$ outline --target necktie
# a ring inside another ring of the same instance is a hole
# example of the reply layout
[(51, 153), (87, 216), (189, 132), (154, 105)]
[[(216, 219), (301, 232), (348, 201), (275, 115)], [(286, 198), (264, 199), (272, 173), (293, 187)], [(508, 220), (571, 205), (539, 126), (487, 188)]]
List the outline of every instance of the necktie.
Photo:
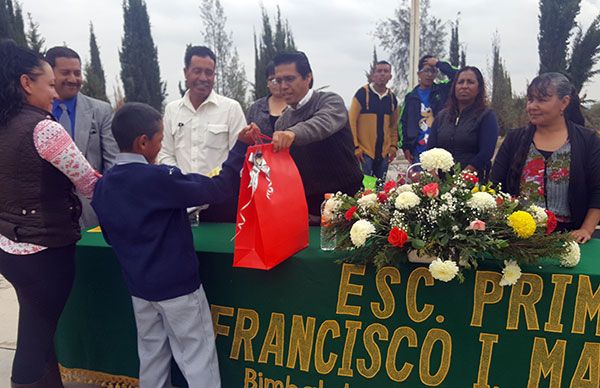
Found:
[(73, 137), (73, 135), (71, 121), (67, 107), (64, 103), (60, 103), (59, 106), (62, 111), (59, 122), (65, 129), (70, 136)]

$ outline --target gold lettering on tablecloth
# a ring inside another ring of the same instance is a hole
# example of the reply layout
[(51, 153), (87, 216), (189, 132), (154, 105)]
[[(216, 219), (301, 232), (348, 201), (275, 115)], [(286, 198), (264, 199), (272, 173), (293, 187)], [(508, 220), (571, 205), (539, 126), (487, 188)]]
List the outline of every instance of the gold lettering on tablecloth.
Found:
[(216, 336), (220, 335), (225, 336), (229, 336), (230, 328), (229, 326), (226, 326), (219, 323), (220, 316), (224, 316), (233, 317), (235, 309), (231, 307), (216, 305), (211, 305), (211, 313), (214, 331)]
[(371, 360), (369, 368), (365, 359), (359, 357), (356, 361), (356, 367), (359, 374), (364, 377), (369, 379), (374, 377), (380, 370), (382, 363), (382, 358), (380, 349), (375, 340), (375, 334), (381, 340), (387, 341), (389, 334), (388, 329), (383, 325), (379, 323), (373, 323), (366, 328), (363, 333), (363, 342), (367, 353)]
[(555, 284), (548, 318), (548, 320), (543, 327), (546, 332), (558, 333), (562, 333), (563, 327), (561, 321), (567, 286), (572, 283), (572, 275), (562, 274), (552, 274), (552, 283)]
[(527, 388), (538, 388), (542, 374), (546, 378), (550, 376), (549, 388), (560, 388), (564, 364), (567, 342), (564, 340), (557, 340), (551, 351), (549, 353), (546, 338), (535, 337), (534, 342), (533, 349), (531, 354), (531, 358), (528, 383)]
[(324, 353), (325, 340), (328, 333), (331, 333), (332, 338), (335, 339), (340, 337), (340, 328), (339, 323), (335, 320), (326, 320), (321, 325), (317, 333), (317, 337), (315, 343), (315, 347), (314, 362), (316, 371), (321, 374), (327, 374), (331, 372), (335, 366), (338, 356), (338, 355), (332, 352), (329, 355), (327, 361), (325, 361), (323, 351)]
[(285, 337), (284, 333), (285, 323), (285, 318), (284, 314), (274, 312), (271, 314), (271, 318), (269, 324), (261, 350), (258, 361), (260, 363), (267, 363), (269, 354), (273, 354), (275, 357), (275, 365), (283, 366)]
[[(484, 271), (477, 271), (476, 276), (474, 290), (473, 311), (470, 325), (476, 327), (482, 327), (484, 308), (486, 304), (495, 304), (501, 301), (503, 294), (503, 287), (499, 286), (499, 283), (502, 275), (496, 272)], [(488, 291), (488, 285), (491, 285), (492, 289)]]
[[(586, 342), (578, 362), (577, 366), (570, 384), (570, 388), (596, 388), (600, 387), (600, 343)], [(586, 378), (587, 375), (590, 378)]]
[(343, 264), (339, 287), (338, 297), (336, 309), (336, 314), (341, 314), (356, 316), (360, 316), (361, 307), (359, 306), (348, 305), (348, 296), (351, 295), (362, 296), (363, 287), (364, 286), (350, 283), (350, 279), (352, 275), (359, 275), (364, 276), (366, 268), (367, 267), (363, 265)]
[(596, 336), (600, 336), (600, 285), (593, 293), (589, 275), (580, 275), (578, 285), (574, 314), (572, 329), (572, 333), (577, 334), (585, 334), (586, 318), (588, 315), (592, 321), (596, 317)]
[(394, 381), (398, 382), (402, 382), (406, 380), (410, 374), (414, 366), (414, 365), (408, 362), (405, 362), (400, 370), (398, 370), (396, 361), (399, 347), (403, 339), (407, 338), (408, 346), (415, 349), (418, 345), (417, 335), (413, 328), (407, 327), (399, 327), (394, 331), (388, 350), (386, 360), (386, 370), (389, 378)]
[(426, 286), (434, 286), (434, 280), (427, 267), (419, 267), (412, 271), (407, 282), (406, 297), (406, 306), (409, 317), (413, 322), (419, 323), (425, 321), (433, 312), (434, 306), (430, 304), (424, 304), (422, 309), (420, 311), (417, 305), (417, 293), (420, 280), (423, 279)]
[[(240, 308), (238, 308), (238, 311), (234, 333), (233, 341), (231, 347), (230, 359), (238, 360), (242, 343), (244, 346), (244, 361), (254, 361), (254, 358), (252, 345), (252, 341), (257, 335), (259, 328), (259, 318), (258, 314), (255, 310)], [(246, 328), (245, 324), (246, 320), (250, 322), (250, 326)]]
[[(446, 331), (442, 329), (432, 329), (428, 331), (420, 352), (419, 371), (421, 382), (429, 386), (438, 386), (443, 382), (447, 375), (449, 370), (452, 351), (452, 340), (450, 334)], [(440, 342), (442, 349), (442, 356), (438, 370), (433, 374), (431, 374), (431, 357), (434, 346), (438, 342)]]
[(499, 336), (496, 334), (481, 333), (478, 340), (482, 343), (481, 348), (481, 352), (479, 365), (478, 372), (477, 382), (473, 386), (473, 388), (490, 388), (488, 381), (491, 362), (492, 358), (493, 348), (494, 344), (498, 343)]
[(376, 286), (378, 293), (381, 298), (383, 303), (375, 302), (370, 302), (371, 310), (374, 316), (379, 319), (387, 319), (393, 315), (395, 308), (395, 299), (391, 289), (388, 283), (388, 278), (390, 284), (401, 284), (401, 278), (399, 269), (395, 267), (383, 267), (376, 273)]
[[(526, 324), (528, 330), (539, 330), (539, 325), (535, 305), (541, 300), (543, 289), (543, 279), (537, 274), (524, 273), (516, 284), (512, 286), (510, 296), (507, 322), (506, 326), (507, 330), (516, 330), (519, 326), (520, 311), (523, 310), (525, 318)], [(528, 292), (525, 292), (525, 285), (528, 289)]]
[(343, 353), (342, 356), (342, 364), (338, 371), (338, 376), (353, 377), (352, 361), (352, 357), (356, 340), (358, 330), (360, 330), (362, 326), (362, 322), (358, 321), (347, 320), (345, 326), (347, 330)]
[(313, 345), (316, 322), (316, 318), (312, 317), (306, 317), (306, 324), (304, 324), (303, 317), (299, 315), (293, 315), (292, 321), (292, 325), (290, 333), (290, 340), (288, 352), (287, 367), (292, 369), (296, 367), (296, 362), (299, 358), (300, 370), (307, 372), (309, 369)]

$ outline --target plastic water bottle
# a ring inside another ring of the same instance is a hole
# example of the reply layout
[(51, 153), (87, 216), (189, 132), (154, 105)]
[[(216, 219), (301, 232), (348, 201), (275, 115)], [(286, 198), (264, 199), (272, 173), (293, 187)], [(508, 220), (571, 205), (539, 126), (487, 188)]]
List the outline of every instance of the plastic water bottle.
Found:
[(321, 218), (320, 241), (320, 246), (321, 250), (326, 251), (331, 251), (335, 249), (336, 245), (336, 238), (335, 234), (330, 234), (329, 227), (330, 229), (330, 222), (325, 218), (324, 213), (325, 206), (327, 202), (333, 195), (332, 193), (326, 193), (324, 196), (324, 200), (321, 206)]

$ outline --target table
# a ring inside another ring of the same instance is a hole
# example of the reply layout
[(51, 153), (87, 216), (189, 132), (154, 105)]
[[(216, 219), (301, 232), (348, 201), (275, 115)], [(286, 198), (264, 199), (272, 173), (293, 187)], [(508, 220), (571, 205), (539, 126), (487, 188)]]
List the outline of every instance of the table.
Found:
[[(407, 387), (437, 386), (444, 387), (599, 387), (600, 380), (600, 240), (593, 240), (582, 246), (582, 262), (573, 270), (546, 263), (525, 268), (521, 281), (512, 288), (498, 286), (500, 276), (496, 267), (482, 267), (476, 272), (466, 273), (465, 283), (433, 281), (425, 266), (410, 264), (382, 269), (337, 263), (344, 253), (319, 251), (319, 228), (311, 228), (309, 247), (270, 271), (232, 268), (233, 224), (208, 224), (193, 228), (201, 275), (213, 316), (223, 387), (266, 388), (328, 388), (379, 387), (403, 384)], [(116, 258), (99, 233), (85, 233), (77, 248), (77, 272), (73, 290), (59, 324), (56, 338), (57, 354), (66, 380), (126, 387), (137, 385), (137, 360), (135, 325), (130, 301)], [(174, 383), (181, 383), (182, 377), (174, 372)]]

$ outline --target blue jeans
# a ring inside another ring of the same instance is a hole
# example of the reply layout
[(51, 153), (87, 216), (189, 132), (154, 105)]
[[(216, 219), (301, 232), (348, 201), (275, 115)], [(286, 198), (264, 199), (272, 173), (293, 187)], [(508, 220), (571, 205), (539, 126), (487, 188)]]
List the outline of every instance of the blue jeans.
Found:
[(363, 174), (377, 177), (379, 179), (385, 180), (387, 173), (389, 162), (388, 157), (383, 158), (379, 157), (374, 159), (363, 153), (363, 161), (361, 166), (363, 171)]

